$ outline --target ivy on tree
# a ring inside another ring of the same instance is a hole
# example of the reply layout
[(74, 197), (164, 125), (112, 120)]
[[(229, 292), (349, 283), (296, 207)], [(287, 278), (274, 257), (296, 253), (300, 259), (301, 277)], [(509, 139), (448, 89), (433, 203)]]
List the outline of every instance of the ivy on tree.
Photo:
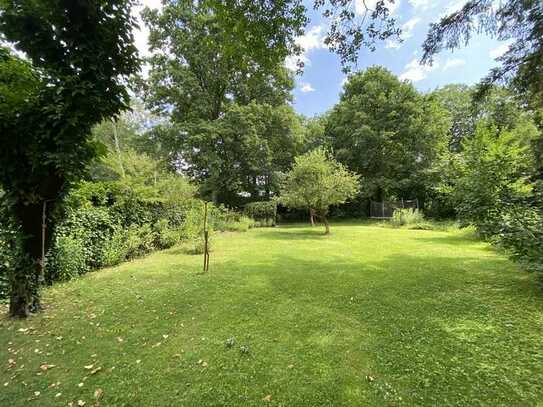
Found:
[(20, 228), (22, 242), (18, 265), (12, 268), (10, 278), (10, 312), (11, 316), (24, 317), (40, 307), (37, 287), (39, 275), (43, 273), (41, 232), (44, 203), (49, 224), (45, 242), (45, 251), (49, 247), (54, 224), (51, 215), (72, 182), (79, 179), (86, 169), (86, 165), (97, 153), (96, 145), (91, 140), (91, 128), (104, 119), (114, 116), (127, 107), (128, 96), (125, 84), (126, 78), (137, 71), (139, 64), (131, 30), (135, 23), (130, 13), (133, 0), (90, 0), (68, 1), (38, 0), (0, 0), (0, 32), (3, 38), (28, 57), (24, 61), (5, 48), (0, 51), (0, 85), (9, 89), (0, 99), (0, 183), (5, 191), (11, 214)]

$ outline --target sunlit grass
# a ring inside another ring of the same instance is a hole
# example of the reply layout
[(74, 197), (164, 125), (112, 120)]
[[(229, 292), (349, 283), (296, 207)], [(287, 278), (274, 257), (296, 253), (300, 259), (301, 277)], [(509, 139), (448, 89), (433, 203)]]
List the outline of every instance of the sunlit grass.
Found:
[(296, 226), (252, 230), (246, 233), (220, 235), (214, 241), (209, 274), (201, 275), (202, 257), (187, 254), (182, 246), (48, 289), (45, 293), (46, 312), (27, 321), (0, 320), (1, 377), (0, 406), (57, 406), (81, 400), (92, 406), (97, 388), (101, 405), (152, 406), (221, 406), (280, 405), (284, 406), (369, 405), (535, 405), (543, 401), (543, 293), (537, 289), (532, 276), (517, 269), (513, 264), (462, 230), (426, 231), (386, 228), (369, 225), (344, 224), (332, 227), (332, 236), (322, 236), (322, 229)]

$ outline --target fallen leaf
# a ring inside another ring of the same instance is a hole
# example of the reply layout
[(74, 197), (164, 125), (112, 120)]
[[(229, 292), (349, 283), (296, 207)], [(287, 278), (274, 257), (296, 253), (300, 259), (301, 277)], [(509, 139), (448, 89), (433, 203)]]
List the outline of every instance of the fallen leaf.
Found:
[(93, 375), (102, 370), (102, 368), (100, 367), (98, 367), (94, 369), (89, 373), (92, 375)]
[(203, 362), (201, 365), (203, 366), (201, 367), (207, 367), (208, 366), (207, 362)]
[(41, 392), (39, 391), (35, 391), (34, 394), (36, 397), (40, 396)]
[(268, 395), (266, 396), (261, 400), (268, 402), (270, 402), (272, 398), (272, 395)]
[(78, 384), (78, 387), (83, 387), (84, 383), (82, 382)]
[(92, 365), (87, 365), (83, 367), (87, 370), (89, 370), (93, 369), (94, 365), (95, 364), (90, 364)]
[(55, 398), (58, 398), (63, 394), (59, 392), (60, 393), (55, 394)]
[(46, 371), (55, 367), (55, 365), (51, 364), (43, 364), (39, 366), (42, 371)]
[(139, 364), (141, 363), (141, 360), (136, 360), (136, 363)]
[(97, 399), (101, 399), (102, 398), (104, 393), (102, 389), (101, 388), (97, 388), (99, 389), (96, 389), (94, 393), (94, 397)]
[(81, 406), (79, 407), (85, 406), (86, 402), (82, 400), (78, 400), (77, 402), (77, 406)]
[(295, 365), (291, 364), (287, 366), (289, 370), (290, 369), (294, 368), (294, 366)]

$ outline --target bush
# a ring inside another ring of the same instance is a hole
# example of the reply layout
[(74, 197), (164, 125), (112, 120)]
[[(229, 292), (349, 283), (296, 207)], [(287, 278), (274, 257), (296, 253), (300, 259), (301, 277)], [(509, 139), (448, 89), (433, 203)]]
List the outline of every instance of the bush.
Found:
[(391, 221), (392, 226), (397, 227), (405, 226), (416, 227), (417, 225), (424, 226), (424, 217), (421, 211), (417, 209), (407, 208), (401, 209), (399, 208), (394, 211)]
[(249, 229), (255, 226), (255, 222), (253, 219), (246, 216), (239, 216), (236, 220), (232, 220), (223, 224), (223, 230), (226, 231), (241, 232), (245, 232)]
[(126, 231), (121, 228), (117, 228), (113, 233), (110, 239), (104, 244), (102, 256), (103, 260), (103, 266), (113, 266), (118, 264), (122, 262), (127, 259), (129, 249), (126, 236)]
[(73, 236), (65, 235), (59, 235), (55, 242), (55, 249), (52, 255), (49, 256), (47, 268), (49, 281), (66, 281), (90, 271), (90, 267), (87, 262), (85, 248), (82, 240)]
[(543, 215), (540, 210), (522, 205), (513, 205), (503, 209), (501, 216), (497, 221), (499, 226), (498, 231), (491, 239), (491, 241), (501, 247), (505, 248), (513, 259), (524, 263), (528, 268), (536, 271), (543, 272), (543, 264), (541, 259), (543, 258)]
[(275, 226), (276, 222), (277, 212), (277, 203), (274, 201), (263, 201), (259, 202), (252, 202), (245, 205), (244, 210), (244, 214), (248, 217), (253, 219), (257, 222), (255, 224), (262, 227), (265, 226)]
[(137, 226), (139, 225), (131, 225), (128, 229), (126, 234), (127, 250), (127, 259), (132, 259), (146, 254), (154, 250), (155, 246), (154, 245), (157, 235), (149, 225)]

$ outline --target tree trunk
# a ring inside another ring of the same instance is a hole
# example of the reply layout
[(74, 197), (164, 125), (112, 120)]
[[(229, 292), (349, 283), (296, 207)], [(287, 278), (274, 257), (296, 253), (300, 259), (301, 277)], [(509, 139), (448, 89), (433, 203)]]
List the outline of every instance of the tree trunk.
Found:
[(314, 221), (315, 215), (315, 211), (312, 209), (309, 210), (310, 214), (310, 222), (312, 227), (316, 226), (315, 225), (315, 219)]
[(325, 226), (325, 235), (331, 234), (330, 233), (330, 226), (326, 215), (322, 215), (322, 219)]
[[(64, 178), (56, 174), (52, 173), (43, 175), (42, 183), (36, 192), (41, 198), (29, 203), (25, 195), (16, 196), (14, 204), (11, 208), (11, 212), (20, 229), (21, 240), (15, 249), (17, 260), (15, 265), (9, 272), (10, 296), (9, 315), (13, 317), (25, 318), (32, 312), (40, 311), (41, 307), (39, 292), (39, 287), (44, 278), (45, 266), (42, 254), (47, 253), (51, 245), (54, 225), (50, 220), (42, 241), (42, 227), (44, 219), (49, 219), (56, 206), (56, 200), (64, 189)], [(44, 209), (44, 201), (48, 202)]]
[(214, 205), (218, 205), (218, 191), (214, 189), (211, 194), (211, 198), (212, 202)]
[[(10, 270), (10, 299), (9, 314), (13, 317), (23, 318), (28, 316), (30, 312), (35, 312), (41, 309), (39, 294), (39, 286), (43, 280), (45, 265), (42, 258), (42, 244), (45, 253), (51, 244), (51, 233), (45, 233), (46, 239), (42, 242), (43, 202), (39, 202), (25, 205), (21, 203), (16, 204), (14, 213), (21, 229), (22, 241), (16, 264), (14, 269)], [(52, 211), (46, 210), (46, 215)]]

